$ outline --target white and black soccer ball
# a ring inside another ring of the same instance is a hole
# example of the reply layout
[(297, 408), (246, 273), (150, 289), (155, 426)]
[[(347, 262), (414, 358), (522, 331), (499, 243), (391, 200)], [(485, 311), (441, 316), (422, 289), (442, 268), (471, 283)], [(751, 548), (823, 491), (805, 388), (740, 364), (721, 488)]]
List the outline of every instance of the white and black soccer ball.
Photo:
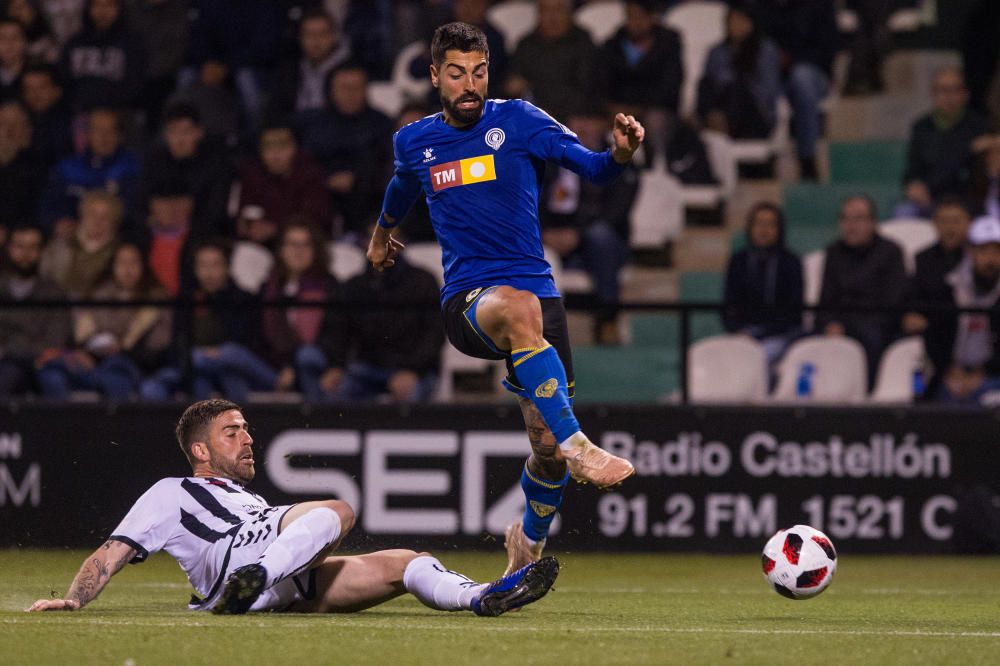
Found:
[(837, 554), (832, 542), (825, 534), (807, 525), (796, 525), (790, 528), (778, 531), (765, 545), (762, 557), (762, 566), (765, 577), (774, 590), (783, 596), (792, 599), (808, 599), (816, 596), (827, 588), (836, 570), (837, 564)]

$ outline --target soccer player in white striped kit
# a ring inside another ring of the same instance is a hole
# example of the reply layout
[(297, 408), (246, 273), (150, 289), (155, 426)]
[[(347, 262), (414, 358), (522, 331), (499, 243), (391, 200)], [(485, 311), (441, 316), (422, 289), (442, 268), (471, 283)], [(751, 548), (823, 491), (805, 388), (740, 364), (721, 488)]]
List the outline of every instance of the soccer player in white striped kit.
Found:
[(550, 556), (485, 585), (449, 570), (430, 554), (399, 549), (354, 556), (330, 556), (355, 522), (353, 509), (341, 500), (313, 501), (274, 507), (245, 487), (254, 478), (253, 440), (240, 407), (231, 401), (215, 399), (197, 402), (186, 409), (176, 428), (177, 439), (193, 470), (189, 478), (163, 478), (142, 495), (106, 542), (85, 560), (64, 599), (39, 599), (28, 611), (77, 610), (96, 598), (111, 578), (128, 563), (141, 563), (152, 553), (164, 549), (177, 560), (200, 597), (193, 597), (189, 609), (238, 614), (249, 611), (346, 612), (361, 610), (409, 592), (430, 608), (449, 611), (468, 610), (478, 615), (495, 616), (535, 601), (547, 593), (559, 572), (558, 562)]

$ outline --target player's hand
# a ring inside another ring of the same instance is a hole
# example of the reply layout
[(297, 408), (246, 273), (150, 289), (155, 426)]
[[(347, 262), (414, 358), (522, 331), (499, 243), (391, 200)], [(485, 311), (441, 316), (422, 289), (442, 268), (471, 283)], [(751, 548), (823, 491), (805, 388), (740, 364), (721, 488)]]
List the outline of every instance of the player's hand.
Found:
[(64, 611), (75, 611), (81, 608), (80, 602), (74, 599), (39, 599), (29, 608), (25, 612)]
[(644, 139), (645, 128), (633, 116), (619, 113), (615, 116), (614, 123), (613, 136), (615, 144), (612, 155), (616, 162), (623, 164), (631, 160), (635, 152)]
[(389, 231), (380, 226), (376, 225), (367, 252), (367, 259), (377, 271), (381, 272), (385, 269), (394, 265), (395, 259), (404, 248), (404, 244), (392, 236)]

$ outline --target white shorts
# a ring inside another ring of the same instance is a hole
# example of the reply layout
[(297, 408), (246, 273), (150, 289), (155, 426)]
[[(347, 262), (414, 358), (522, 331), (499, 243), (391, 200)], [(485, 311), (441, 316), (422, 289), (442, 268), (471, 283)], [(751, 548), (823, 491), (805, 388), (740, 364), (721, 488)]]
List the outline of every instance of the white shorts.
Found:
[[(284, 515), (296, 505), (283, 505), (268, 508), (254, 521), (244, 524), (233, 540), (232, 547), (228, 549), (228, 560), (225, 564), (225, 571), (221, 577), (221, 582), (211, 597), (197, 603), (193, 602), (189, 607), (195, 610), (211, 610), (221, 595), (225, 582), (236, 569), (257, 561), (266, 549), (277, 538), (281, 521)], [(283, 611), (297, 601), (310, 600), (315, 597), (315, 572), (311, 570), (283, 580), (264, 591), (250, 609), (252, 611)]]

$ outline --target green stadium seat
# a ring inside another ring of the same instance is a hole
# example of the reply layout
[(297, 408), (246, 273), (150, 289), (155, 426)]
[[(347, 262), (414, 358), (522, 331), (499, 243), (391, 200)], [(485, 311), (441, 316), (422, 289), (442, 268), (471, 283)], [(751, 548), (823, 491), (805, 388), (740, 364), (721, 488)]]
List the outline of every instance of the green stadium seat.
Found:
[(888, 219), (895, 204), (900, 200), (901, 194), (899, 184), (839, 184), (796, 184), (786, 186), (783, 191), (783, 208), (789, 229), (805, 226), (818, 226), (835, 229), (841, 203), (851, 195), (866, 194), (874, 198), (881, 219)]
[[(714, 272), (681, 272), (680, 277), (680, 292), (681, 302), (700, 302), (721, 303), (723, 297), (725, 278), (724, 272)], [(692, 342), (724, 332), (719, 314), (711, 311), (703, 311), (692, 314), (690, 328)]]
[(631, 347), (592, 347), (574, 347), (573, 354), (577, 402), (623, 403), (632, 402), (654, 402), (679, 389), (679, 351), (675, 348)]
[(905, 168), (907, 145), (905, 141), (882, 140), (884, 141), (841, 142), (830, 143), (829, 148), (830, 181), (835, 184), (865, 184), (898, 186), (902, 179)]

